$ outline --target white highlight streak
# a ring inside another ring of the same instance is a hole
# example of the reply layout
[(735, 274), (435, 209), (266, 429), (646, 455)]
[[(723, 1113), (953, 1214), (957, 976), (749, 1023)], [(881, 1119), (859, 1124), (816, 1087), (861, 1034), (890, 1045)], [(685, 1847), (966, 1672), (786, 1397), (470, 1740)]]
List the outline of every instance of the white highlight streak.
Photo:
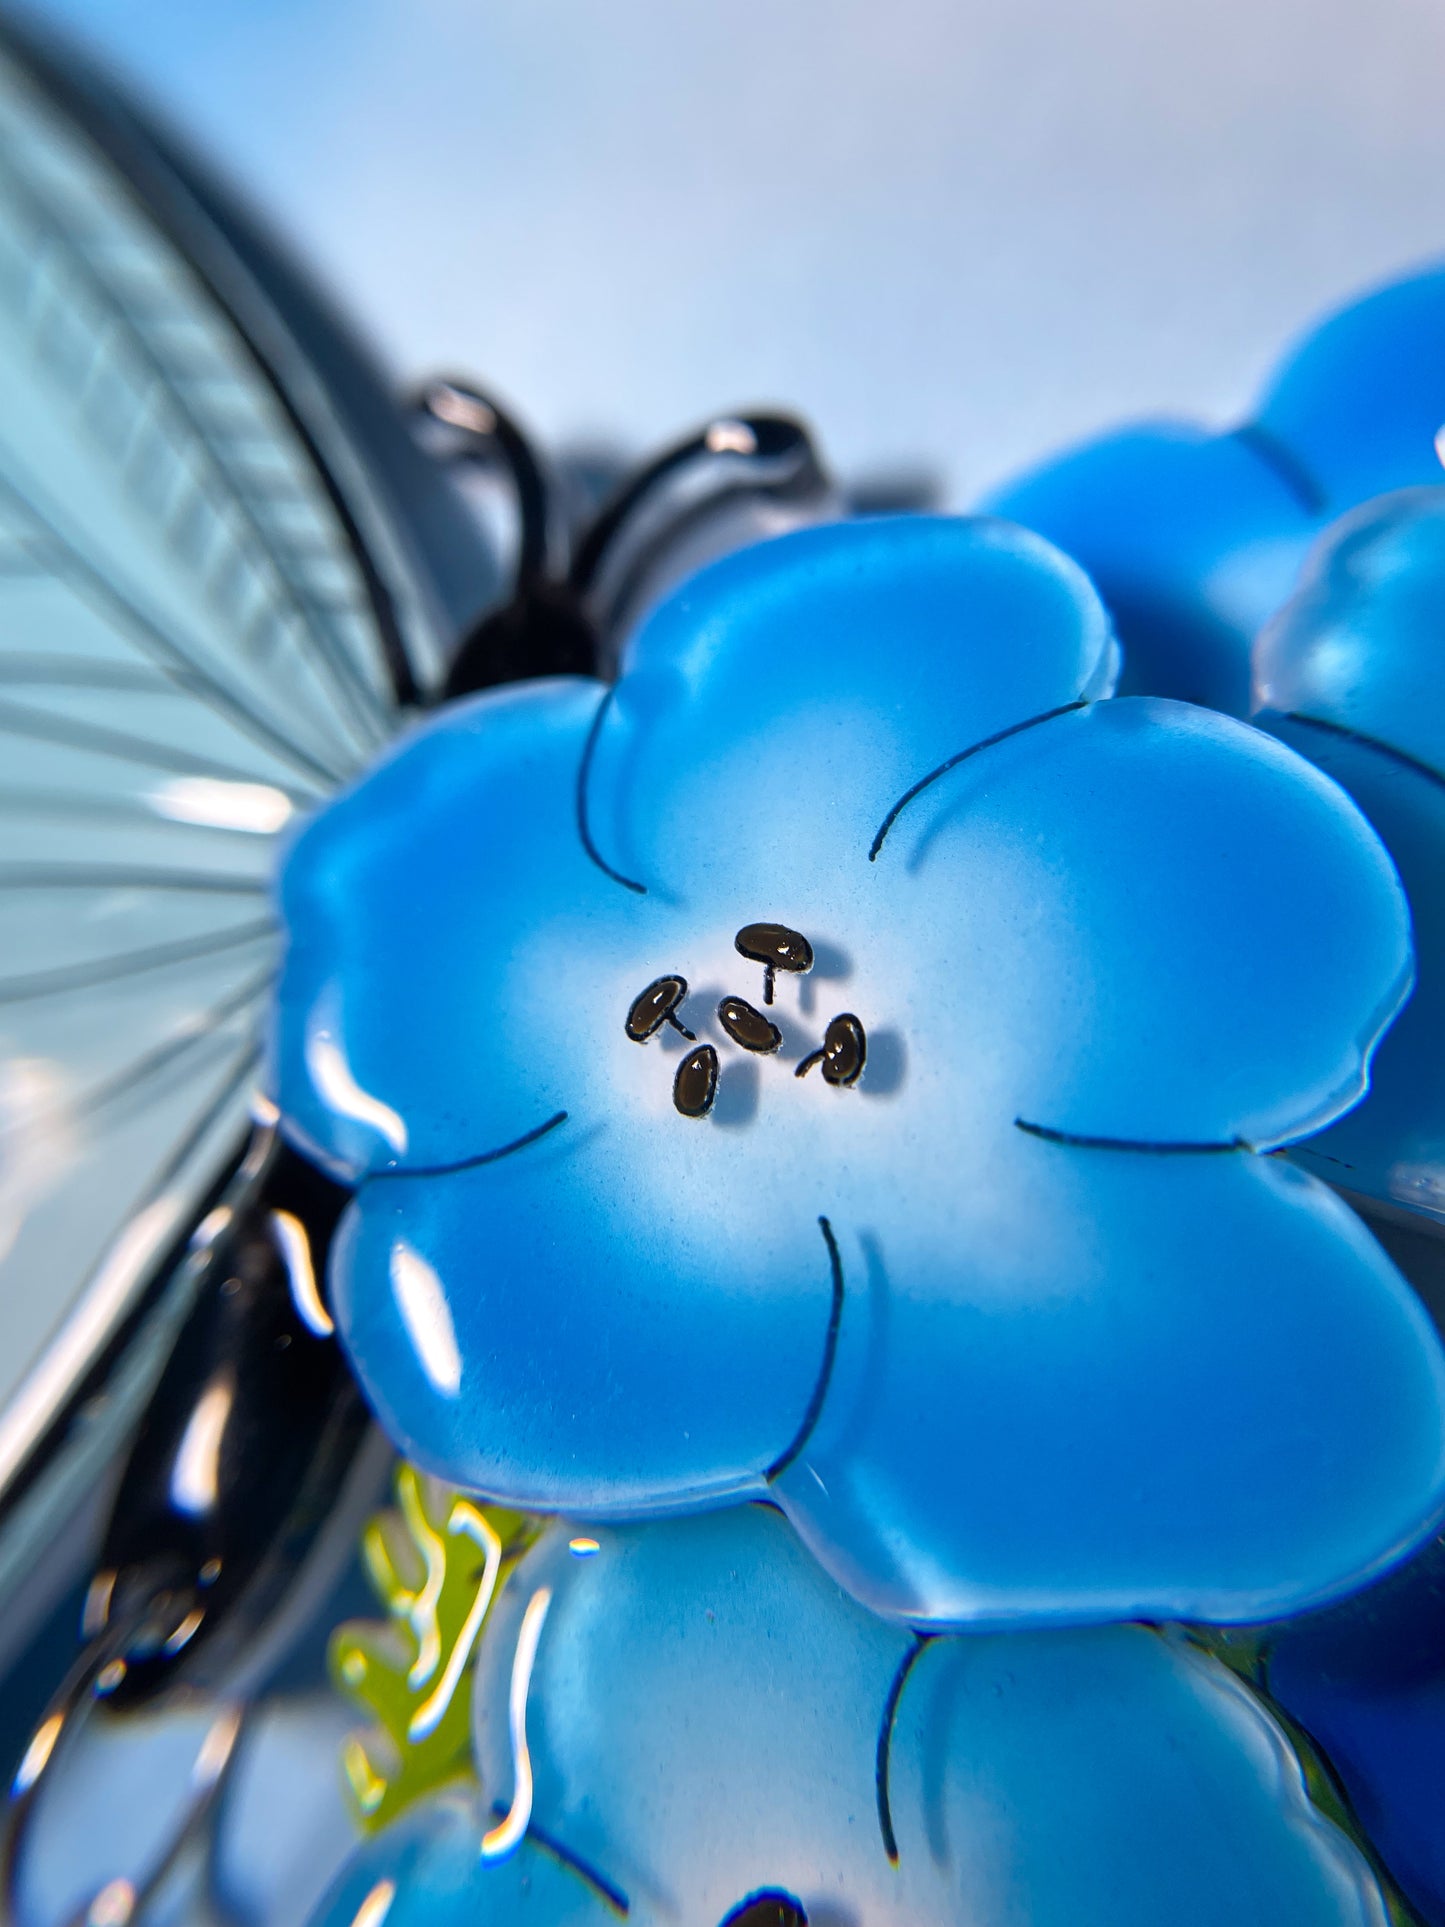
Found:
[(270, 1211), (271, 1226), (286, 1267), (293, 1301), (300, 1317), (312, 1333), (323, 1338), (334, 1333), (334, 1323), (319, 1294), (308, 1235), (304, 1226), (294, 1214), (280, 1209)]
[(526, 1710), (531, 1674), (539, 1641), (552, 1597), (551, 1588), (543, 1587), (534, 1592), (523, 1615), (513, 1662), (509, 1698), (509, 1729), (514, 1768), (514, 1789), (511, 1807), (504, 1819), (484, 1836), (481, 1847), (482, 1858), (493, 1859), (505, 1856), (519, 1845), (530, 1823), (533, 1795), (533, 1779), (526, 1732)]
[(454, 1328), (441, 1283), (434, 1269), (406, 1243), (399, 1241), (392, 1246), (390, 1269), (392, 1286), (399, 1313), (421, 1363), (433, 1386), (445, 1396), (456, 1396), (461, 1383), (461, 1361)]
[(36, 1729), (12, 1782), (11, 1797), (17, 1798), (25, 1793), (38, 1779), (48, 1763), (64, 1724), (64, 1714), (58, 1712), (51, 1715)]
[(224, 1706), (206, 1733), (192, 1770), (193, 1785), (204, 1790), (216, 1784), (230, 1759), (242, 1727), (242, 1708), (237, 1705)]
[(328, 1018), (317, 1012), (308, 1028), (305, 1051), (306, 1066), (317, 1092), (333, 1111), (375, 1129), (399, 1156), (406, 1152), (408, 1140), (405, 1123), (394, 1109), (362, 1089), (355, 1080)]
[(214, 1509), (218, 1489), (220, 1448), (235, 1398), (235, 1383), (228, 1370), (212, 1381), (198, 1401), (187, 1424), (172, 1469), (169, 1494), (174, 1507), (195, 1517)]
[(264, 835), (276, 834), (293, 814), (293, 804), (282, 791), (269, 785), (201, 777), (176, 777), (149, 791), (147, 799), (157, 813), (171, 820), (199, 826)]
[(485, 1550), (485, 1565), (476, 1595), (452, 1649), (440, 1681), (428, 1699), (417, 1709), (408, 1726), (408, 1737), (414, 1741), (427, 1737), (437, 1726), (447, 1711), (494, 1594), (502, 1556), (502, 1541), (481, 1512), (462, 1499), (454, 1504), (447, 1527), (452, 1534), (465, 1533)]
[(396, 1883), (390, 1879), (383, 1879), (374, 1885), (364, 1898), (353, 1919), (351, 1927), (381, 1927), (390, 1909), (396, 1893)]

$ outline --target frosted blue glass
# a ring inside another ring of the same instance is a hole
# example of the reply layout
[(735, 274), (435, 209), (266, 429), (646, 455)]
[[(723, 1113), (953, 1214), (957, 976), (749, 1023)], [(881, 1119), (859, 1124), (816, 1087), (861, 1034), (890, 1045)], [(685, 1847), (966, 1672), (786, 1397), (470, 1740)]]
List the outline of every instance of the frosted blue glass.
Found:
[(1280, 737), (1310, 756), (1360, 803), (1392, 852), (1411, 901), (1418, 975), (1415, 989), (1373, 1060), (1369, 1098), (1318, 1136), (1296, 1147), (1291, 1155), (1319, 1175), (1344, 1187), (1445, 1221), (1445, 782), (1431, 771), (1406, 762), (1386, 748), (1282, 718), (1273, 724)]
[(1445, 651), (1438, 644), (1445, 627), (1445, 486), (1396, 491), (1364, 505), (1338, 521), (1314, 550), (1292, 599), (1258, 638), (1254, 653), (1254, 706), (1260, 712), (1301, 716), (1367, 737), (1432, 771), (1437, 782), (1445, 783)]
[(1110, 610), (1125, 650), (1124, 689), (1178, 696), (1243, 715), (1249, 708), (1249, 653), (1254, 634), (1290, 594), (1310, 540), (1342, 512), (1381, 493), (1440, 479), (1433, 438), (1445, 420), (1445, 273), (1435, 271), (1376, 291), (1318, 325), (1287, 353), (1248, 423), (1218, 435), (1185, 423), (1128, 425), (1042, 464), (990, 493), (982, 506), (1047, 535), (1090, 572)]
[(1259, 638), (1255, 653), (1256, 697), (1263, 721), (1342, 784), (1359, 802), (1390, 849), (1410, 896), (1418, 962), (1418, 986), (1373, 1070), (1370, 1100), (1298, 1153), (1315, 1170), (1350, 1189), (1445, 1220), (1445, 664), (1439, 644), (1445, 617), (1445, 492), (1445, 487), (1394, 492), (1342, 518), (1317, 548), (1297, 594)]
[[(1373, 1880), (1353, 1848), (1306, 1803), (1299, 1773), (1276, 1727), (1234, 1679), (1182, 1642), (1139, 1627), (918, 1641), (861, 1611), (807, 1562), (774, 1512), (750, 1507), (708, 1518), (599, 1531), (597, 1552), (579, 1559), (560, 1525), (527, 1557), (499, 1603), (478, 1664), (476, 1760), (490, 1810), (507, 1812), (516, 1786), (513, 1722), (521, 1615), (544, 1587), (551, 1593), (529, 1677), (523, 1672), (534, 1838), (570, 1858), (579, 1890), (591, 1883), (628, 1901), (630, 1921), (718, 1923), (750, 1892), (775, 1888), (796, 1897), (812, 1921), (981, 1927), (1279, 1927), (1378, 1927), (1384, 1918)], [(474, 1918), (488, 1920), (496, 1868), (477, 1865)], [(528, 1839), (516, 1859), (540, 1863), (541, 1851)]]
[[(1445, 1499), (1445, 1359), (1394, 1271), (1325, 1196), (1253, 1155), (1330, 1122), (1360, 1095), (1371, 1051), (1411, 982), (1408, 918), (1394, 869), (1344, 793), (1262, 733), (1178, 703), (1106, 700), (1115, 648), (1085, 579), (1037, 540), (999, 523), (904, 518), (808, 531), (736, 556), (690, 580), (642, 629), (616, 688), (565, 680), (490, 694), (432, 720), (296, 840), (280, 890), (289, 933), (272, 1068), (287, 1131), (362, 1185), (332, 1262), (342, 1338), (392, 1436), (445, 1477), (513, 1504), (607, 1518), (660, 1513), (776, 1491), (821, 1558), (880, 1609), (942, 1623), (1201, 1613), (1245, 1619), (1315, 1601), (1357, 1582), (1424, 1532)], [(812, 944), (812, 969), (766, 971), (734, 938), (771, 921)], [(716, 1097), (703, 1116), (680, 1114), (681, 1067), (704, 1045), (717, 1055)], [(856, 1082), (814, 1060), (844, 1018), (867, 1043)], [(639, 994), (672, 981), (677, 1024), (628, 1035)], [(777, 1049), (740, 1048), (719, 1010), (744, 997)]]
[[(923, 1623), (1143, 1617), (1229, 1620), (1283, 1615), (1340, 1586), (1329, 1575), (1385, 1567), (1417, 1537), (1410, 1509), (1389, 1503), (1390, 1466), (1439, 1466), (1427, 1314), (1349, 1211), (1288, 1166), (1235, 1154), (1194, 1159), (1092, 1152), (1020, 1140), (977, 1180), (996, 1205), (915, 1227), (898, 1214), (881, 1237), (866, 1228), (844, 1250), (850, 1282), (828, 1403), (805, 1451), (776, 1486), (784, 1507), (830, 1570), (873, 1608)], [(946, 1285), (928, 1289), (932, 1239), (942, 1230), (956, 1252)]]
[(1389, 490), (1434, 479), (1440, 473), (1433, 440), (1445, 420), (1445, 272), (1437, 269), (1381, 287), (1313, 327), (1285, 356), (1256, 409), (1257, 425), (1307, 474), (1320, 499), (1322, 518), (1329, 521), (1350, 507)]
[(482, 1835), (494, 1822), (473, 1790), (462, 1784), (406, 1812), (356, 1852), (312, 1916), (311, 1927), (435, 1927), (616, 1927), (617, 1915), (599, 1895), (530, 1838), (505, 1862), (483, 1862), (479, 1850)]
[(1185, 422), (1128, 426), (1045, 462), (990, 493), (982, 506), (1037, 530), (1084, 564), (1105, 600), (1126, 649), (1120, 687), (1194, 701), (1241, 716), (1249, 712), (1251, 638), (1288, 594), (1318, 522), (1294, 486), (1243, 437), (1213, 434)]

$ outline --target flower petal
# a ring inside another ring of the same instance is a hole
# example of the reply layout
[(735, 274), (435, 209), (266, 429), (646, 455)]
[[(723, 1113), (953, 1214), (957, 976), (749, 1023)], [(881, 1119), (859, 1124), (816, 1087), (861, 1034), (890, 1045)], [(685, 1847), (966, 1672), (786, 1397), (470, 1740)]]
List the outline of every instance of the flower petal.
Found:
[(813, 1215), (755, 1199), (750, 1158), (721, 1156), (691, 1177), (673, 1182), (664, 1147), (715, 1127), (676, 1116), (664, 1087), (658, 1140), (640, 1137), (621, 1124), (561, 1128), (500, 1164), (430, 1178), (382, 1177), (365, 1183), (332, 1260), (332, 1287), (339, 1329), (363, 1385), (393, 1439), (411, 1456), (458, 1484), (531, 1509), (567, 1508), (593, 1516), (651, 1513), (765, 1491), (765, 1473), (800, 1430), (827, 1350), (834, 1295), (828, 1246)]
[(622, 873), (693, 907), (734, 892), (765, 902), (796, 879), (829, 878), (867, 851), (894, 798), (951, 756), (1059, 707), (1109, 692), (1118, 652), (1096, 595), (1080, 571), (1037, 537), (999, 522), (939, 517), (897, 517), (807, 529), (743, 551), (695, 575), (651, 616), (630, 647), (589, 768), (588, 814), (603, 857)]
[(1445, 272), (1435, 270), (1382, 287), (1326, 319), (1286, 356), (1257, 409), (1257, 427), (1307, 472), (1317, 490), (1324, 519), (1382, 492), (1432, 480), (1439, 472), (1433, 441), (1445, 418)]
[(1286, 355), (1251, 421), (1221, 436), (1175, 422), (1126, 427), (1054, 458), (991, 493), (982, 506), (1037, 530), (1081, 564), (1097, 584), (1125, 646), (1123, 690), (1178, 696), (1242, 715), (1248, 711), (1248, 651), (1255, 633), (1292, 590), (1309, 540), (1335, 516), (1378, 494), (1440, 479), (1433, 439), (1445, 418), (1445, 273), (1436, 271), (1381, 289), (1326, 320)]
[(1335, 785), (1259, 732), (1206, 711), (1152, 699), (1117, 699), (1049, 722), (960, 764), (900, 815), (877, 862), (896, 928), (909, 932), (910, 967), (920, 983), (952, 987), (951, 1022), (959, 1073), (997, 1090), (997, 1104), (1028, 1123), (1070, 1136), (1151, 1142), (1276, 1144), (1326, 1122), (1360, 1097), (1369, 1053), (1409, 987), (1411, 969), (1408, 912), (1390, 860), (1358, 811)]
[(598, 683), (557, 680), (505, 689), (449, 710), (409, 737), (356, 787), (307, 825), (288, 856), (279, 888), (289, 942), (277, 1004), (273, 1078), (288, 1131), (345, 1176), (383, 1168), (424, 1168), (497, 1151), (582, 1101), (587, 1081), (577, 1042), (605, 1022), (592, 1011), (608, 958), (622, 972), (604, 1021), (620, 1032), (635, 962), (668, 910), (639, 900), (592, 861), (579, 834), (576, 792), (586, 741), (605, 691)]
[(1332, 1184), (1445, 1220), (1445, 781), (1372, 744), (1280, 719), (1274, 733), (1311, 758), (1357, 801), (1390, 849), (1410, 901), (1417, 966), (1417, 986), (1372, 1059), (1367, 1099), (1317, 1136), (1295, 1147), (1290, 1155)]
[(593, 1887), (534, 1840), (524, 1841), (520, 1851), (502, 1861), (482, 1858), (480, 1840), (494, 1822), (479, 1790), (461, 1787), (444, 1792), (402, 1815), (375, 1838), (359, 1848), (311, 1919), (310, 1927), (616, 1927), (616, 1913)]
[(1211, 434), (1185, 423), (1128, 427), (1058, 456), (988, 496), (983, 507), (1037, 531), (1081, 564), (1098, 587), (1125, 647), (1121, 690), (1174, 696), (1240, 715), (1249, 709), (1250, 645), (1260, 625), (1288, 594), (1319, 520), (1290, 477), (1243, 436)]
[(1285, 1165), (1240, 1153), (1165, 1155), (1083, 1150), (1020, 1136), (948, 1211), (877, 1213), (837, 1229), (848, 1290), (832, 1382), (820, 1426), (774, 1490), (828, 1569), (875, 1610), (935, 1624), (1146, 1617), (1244, 1621), (1284, 1615), (1363, 1583), (1422, 1536), (1445, 1503), (1445, 1356), (1420, 1304), (1354, 1216), (1327, 1191)]
[(1369, 503), (1338, 521), (1313, 553), (1297, 593), (1255, 643), (1253, 704), (1258, 711), (1299, 715), (1366, 736), (1429, 768), (1445, 781), (1445, 653), (1438, 645), (1445, 618), (1445, 486), (1396, 492)]
[(1384, 1927), (1378, 1890), (1358, 1853), (1310, 1804), (1279, 1730), (1222, 1667), (1140, 1627), (917, 1642), (861, 1612), (804, 1559), (775, 1515), (756, 1507), (725, 1515), (597, 1532), (598, 1551), (573, 1559), (562, 1527), (529, 1554), (504, 1598), (479, 1663), (475, 1703), (479, 1774), (505, 1798), (514, 1781), (510, 1711), (521, 1614), (543, 1586), (552, 1596), (529, 1682), (527, 1723), (537, 1826), (627, 1894), (632, 1922), (721, 1922), (749, 1893), (770, 1889), (794, 1896), (810, 1919), (864, 1921), (872, 1927), (1161, 1927)]

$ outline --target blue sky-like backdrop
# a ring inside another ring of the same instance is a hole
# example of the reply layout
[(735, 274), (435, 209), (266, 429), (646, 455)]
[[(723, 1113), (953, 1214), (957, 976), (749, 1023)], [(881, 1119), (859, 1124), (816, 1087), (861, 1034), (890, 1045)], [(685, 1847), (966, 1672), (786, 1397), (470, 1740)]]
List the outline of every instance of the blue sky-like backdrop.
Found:
[(397, 372), (473, 371), (547, 437), (643, 448), (724, 407), (775, 401), (803, 410), (845, 475), (929, 469), (958, 504), (1033, 457), (1126, 415), (1189, 412), (1220, 420), (1241, 406), (1289, 336), (1359, 287), (1445, 254), (1445, 10), (1427, 0), (965, 0), (314, 0), (48, 0), (42, 11), (97, 46), (226, 165), (359, 317)]

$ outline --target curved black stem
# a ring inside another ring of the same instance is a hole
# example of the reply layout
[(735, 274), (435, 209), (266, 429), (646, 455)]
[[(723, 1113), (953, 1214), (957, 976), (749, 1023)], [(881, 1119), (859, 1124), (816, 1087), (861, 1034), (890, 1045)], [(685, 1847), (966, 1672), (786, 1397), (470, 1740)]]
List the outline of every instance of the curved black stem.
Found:
[(425, 384), (416, 400), (420, 411), (458, 433), (462, 440), (458, 458), (486, 466), (501, 465), (512, 488), (519, 522), (519, 545), (514, 595), (547, 579), (554, 524), (552, 495), (540, 460), (520, 425), (491, 395), (460, 379), (436, 378)]

